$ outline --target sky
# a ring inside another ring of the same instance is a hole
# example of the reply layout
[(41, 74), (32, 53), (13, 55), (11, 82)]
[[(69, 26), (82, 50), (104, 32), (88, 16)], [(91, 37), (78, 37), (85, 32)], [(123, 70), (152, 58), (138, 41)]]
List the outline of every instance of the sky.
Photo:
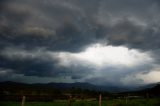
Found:
[(84, 82), (99, 85), (130, 86), (137, 86), (147, 84), (160, 82), (160, 25), (160, 0), (0, 0), (0, 81), (14, 81), (30, 83), (38, 83), (61, 82), (65, 83)]

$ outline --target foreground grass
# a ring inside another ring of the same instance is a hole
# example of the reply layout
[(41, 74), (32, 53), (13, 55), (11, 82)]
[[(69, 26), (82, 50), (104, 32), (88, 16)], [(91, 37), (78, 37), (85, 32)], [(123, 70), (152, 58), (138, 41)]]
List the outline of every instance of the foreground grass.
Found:
[[(160, 99), (156, 99), (158, 98), (154, 99), (135, 99), (127, 100), (127, 101), (123, 99), (118, 99), (110, 100), (102, 101), (102, 106), (160, 106)], [(70, 104), (66, 101), (55, 101), (53, 102), (27, 102), (26, 101), (25, 106), (98, 106), (98, 101), (79, 101), (73, 102), (69, 105)], [(19, 102), (0, 102), (0, 106), (21, 106), (21, 103)]]

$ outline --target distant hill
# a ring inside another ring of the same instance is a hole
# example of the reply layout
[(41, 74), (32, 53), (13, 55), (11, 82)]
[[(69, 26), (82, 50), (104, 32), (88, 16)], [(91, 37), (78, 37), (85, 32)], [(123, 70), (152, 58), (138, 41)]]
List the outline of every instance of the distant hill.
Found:
[(6, 82), (0, 82), (0, 99), (1, 97), (0, 101), (6, 101), (10, 100), (15, 101), (20, 101), (23, 95), (25, 95), (28, 99), (30, 101), (51, 101), (54, 99), (67, 99), (69, 95), (72, 95), (73, 97), (80, 98), (84, 97), (87, 98), (95, 98), (99, 95), (100, 91), (103, 95), (109, 95), (111, 94), (105, 91), (102, 92), (101, 88), (97, 86), (87, 83), (53, 83), (41, 84), (42, 83), (31, 84), (21, 83), (8, 81)]
[(42, 83), (38, 83), (32, 84), (15, 82), (8, 81), (4, 82), (0, 82), (0, 98), (4, 98), (0, 100), (1, 101), (7, 100), (20, 101), (22, 96), (25, 95), (28, 97), (30, 101), (38, 100), (39, 101), (51, 101), (54, 99), (66, 99), (70, 94), (77, 98), (85, 97), (86, 98), (97, 98), (100, 92), (103, 96), (112, 98), (113, 97), (123, 97), (127, 95), (134, 95), (142, 97), (160, 97), (160, 84), (155, 84), (144, 86), (144, 89), (141, 88), (140, 90), (129, 91), (129, 89), (122, 88), (111, 86), (100, 86), (87, 83), (79, 83), (81, 82), (73, 83), (45, 83), (47, 84)]
[(34, 87), (38, 88), (36, 87), (43, 88), (51, 88), (63, 90), (66, 89), (76, 88), (85, 89), (99, 91), (103, 91), (114, 92), (118, 92), (128, 90), (128, 89), (118, 87), (112, 86), (103, 86), (95, 85), (88, 83), (83, 83), (79, 82), (73, 83), (52, 83), (54, 82), (50, 83), (36, 83), (32, 84), (24, 83), (17, 82), (8, 81), (4, 82), (0, 82), (0, 87), (3, 88), (9, 87), (12, 88), (17, 88), (15, 87), (22, 88), (36, 88)]
[(139, 91), (139, 93), (145, 93), (152, 97), (152, 96), (156, 96), (160, 97), (160, 84), (158, 84), (160, 83), (156, 84), (152, 87), (144, 89)]
[(138, 95), (144, 97), (160, 97), (160, 83), (156, 83), (154, 84), (150, 84), (143, 86), (140, 87), (136, 89), (130, 91), (124, 92), (119, 93), (119, 94), (126, 95)]
[(160, 85), (160, 83), (145, 85), (146, 86), (142, 86), (134, 90), (133, 89), (131, 90), (128, 88), (121, 87), (111, 86), (108, 85), (104, 86), (95, 85), (88, 83), (83, 83), (79, 82), (73, 83), (53, 83), (55, 82), (47, 83), (36, 83), (32, 84), (24, 83), (17, 82), (8, 81), (4, 82), (0, 82), (0, 88), (31, 88), (48, 89), (55, 89), (64, 90), (73, 88), (86, 89), (90, 90), (99, 91), (99, 92), (102, 91), (114, 93), (117, 92), (133, 91), (134, 92), (140, 91), (144, 91), (155, 92), (153, 91), (159, 92), (160, 89), (158, 89)]

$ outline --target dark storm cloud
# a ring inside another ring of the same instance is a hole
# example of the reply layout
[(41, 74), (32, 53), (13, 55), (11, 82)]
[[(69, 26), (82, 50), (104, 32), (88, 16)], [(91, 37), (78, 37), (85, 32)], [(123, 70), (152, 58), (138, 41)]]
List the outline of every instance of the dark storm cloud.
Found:
[[(94, 35), (92, 39), (92, 37), (93, 33), (89, 31), (89, 29), (88, 25), (90, 24), (87, 19), (84, 15), (83, 11), (79, 10), (79, 7), (75, 6), (69, 2), (69, 3), (65, 2), (51, 1), (46, 1), (47, 4), (41, 1), (34, 1), (33, 3), (30, 1), (24, 1), (19, 2), (17, 1), (7, 2), (2, 5), (6, 5), (2, 7), (5, 7), (0, 11), (2, 12), (1, 17), (1, 26), (0, 24), (1, 31), (0, 36), (1, 34), (1, 47), (3, 48), (6, 46), (11, 45), (15, 46), (22, 45), (27, 48), (41, 47), (44, 46), (50, 49), (57, 50), (67, 50), (72, 51), (81, 47), (93, 41)], [(72, 7), (69, 6), (74, 6)]]
[(145, 49), (155, 49), (159, 48), (159, 36), (158, 36), (160, 32), (158, 31), (159, 29), (159, 24), (156, 22), (159, 22), (159, 18), (157, 6), (155, 2), (150, 0), (144, 1), (145, 0), (137, 1), (138, 0), (132, 1), (122, 0), (121, 2), (113, 1), (109, 0), (107, 1), (103, 1), (102, 3), (100, 12), (98, 17), (99, 23), (105, 26), (106, 27), (105, 30), (107, 31), (105, 35), (106, 39), (108, 39), (111, 44), (120, 45), (126, 45), (134, 48)]
[[(21, 1), (15, 0), (11, 2), (9, 1), (4, 2), (1, 12), (1, 26), (0, 24), (1, 32), (1, 48), (9, 45), (22, 45), (27, 48), (47, 46), (46, 47), (53, 50), (70, 51), (75, 51), (86, 45), (100, 40), (104, 40), (112, 44), (119, 45), (126, 45), (142, 49), (150, 49), (159, 47), (159, 31), (157, 32), (160, 26), (153, 22), (153, 17), (158, 14), (151, 12), (157, 9), (153, 7), (155, 2), (148, 1), (144, 2), (143, 0), (139, 2), (137, 1), (133, 1), (129, 2), (125, 0), (122, 0), (122, 2), (116, 3), (113, 1), (108, 0), (108, 1), (99, 0), (89, 1), (81, 1), (77, 0), (75, 1), (71, 0), (67, 1), (59, 1), (55, 0), (51, 1), (50, 0), (44, 1)], [(141, 25), (141, 20), (145, 22), (143, 22), (146, 26)], [(159, 20), (157, 16), (157, 21)]]
[[(78, 80), (93, 74), (87, 70), (95, 70), (91, 67), (87, 68), (82, 65), (77, 64), (68, 68), (59, 66), (57, 64), (58, 60), (54, 59), (50, 59), (50, 55), (42, 54), (33, 58), (31, 54), (26, 58), (17, 53), (17, 57), (14, 55), (17, 58), (8, 58), (4, 51), (8, 48), (16, 48), (16, 50), (20, 49), (34, 54), (33, 51), (38, 49), (45, 48), (46, 51), (55, 52), (59, 52), (64, 51), (77, 53), (81, 51), (86, 47), (91, 44), (99, 42), (106, 43), (110, 45), (119, 46), (126, 46), (132, 49), (136, 49), (148, 51), (152, 51), (154, 55), (158, 65), (159, 61), (159, 55), (160, 39), (159, 32), (160, 27), (159, 22), (160, 22), (159, 7), (159, 1), (155, 0), (136, 0), (132, 1), (126, 0), (122, 0), (118, 1), (114, 0), (1, 0), (0, 3), (0, 69), (7, 70), (12, 70), (13, 73), (18, 74), (22, 74), (25, 76), (29, 76), (50, 77), (63, 76), (67, 75), (76, 80)], [(133, 72), (139, 73), (137, 70), (144, 70), (151, 69), (152, 65), (145, 69), (146, 65), (137, 67)], [(125, 75), (132, 74), (131, 71), (126, 71)], [(108, 75), (113, 73), (112, 71), (107, 73)], [(115, 71), (113, 77), (117, 75)], [(92, 79), (88, 79), (88, 81), (92, 81), (94, 78)], [(131, 69), (123, 69), (126, 70), (133, 70)], [(124, 76), (120, 76), (119, 79)]]
[(146, 50), (147, 48), (147, 50), (151, 49), (155, 49), (159, 48), (159, 33), (160, 32), (156, 33), (153, 28), (143, 28), (143, 27), (139, 25), (135, 25), (134, 23), (127, 20), (121, 20), (121, 21), (112, 27), (110, 28), (108, 28), (108, 32), (106, 36), (106, 37), (110, 42), (112, 44), (119, 45), (123, 45), (123, 44), (128, 46), (132, 48), (144, 49)]
[[(8, 48), (4, 50), (0, 54), (0, 61), (1, 59), (0, 66), (0, 75), (4, 73), (5, 75), (9, 74), (10, 75), (14, 75), (32, 76), (43, 77), (41, 78), (48, 77), (56, 78), (59, 77), (70, 77), (73, 79), (80, 79), (86, 76), (91, 73), (89, 71), (85, 71), (88, 69), (89, 70), (92, 68), (85, 68), (82, 66), (77, 66), (80, 64), (76, 63), (74, 63), (78, 65), (73, 65), (72, 68), (69, 68), (59, 65), (59, 60), (56, 58), (57, 54), (53, 52), (54, 53), (47, 52), (47, 50), (38, 50), (38, 49), (30, 51), (22, 49), (22, 48), (17, 49), (18, 48)], [(14, 78), (13, 80), (15, 80)]]
[[(1, 56), (0, 59), (1, 60), (0, 67), (4, 69), (11, 69), (15, 72), (13, 73), (19, 74), (23, 74), (27, 76), (35, 75), (36, 76), (48, 76), (52, 75), (51, 71), (52, 72), (51, 68), (52, 70), (52, 66), (53, 62), (42, 60), (37, 58), (37, 59), (32, 58), (31, 60), (31, 58), (25, 59), (19, 58), (21, 59), (9, 59), (3, 56)], [(55, 71), (54, 71), (55, 73), (57, 72)]]

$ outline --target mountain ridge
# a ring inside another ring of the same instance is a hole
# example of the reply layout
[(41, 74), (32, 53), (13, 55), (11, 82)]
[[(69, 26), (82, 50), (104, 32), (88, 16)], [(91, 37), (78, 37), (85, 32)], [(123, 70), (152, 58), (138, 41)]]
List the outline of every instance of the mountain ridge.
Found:
[(50, 88), (54, 88), (64, 90), (62, 89), (67, 89), (76, 88), (85, 89), (99, 91), (114, 92), (120, 92), (130, 90), (128, 89), (119, 87), (106, 85), (107, 86), (97, 85), (96, 85), (84, 82), (67, 83), (59, 83), (55, 82), (43, 83), (25, 83), (21, 82), (7, 81), (3, 81), (5, 82), (0, 82), (0, 86), (2, 87), (6, 87), (8, 86), (12, 87), (16, 86), (23, 87), (35, 87)]
[(7, 81), (2, 81), (4, 82), (0, 82), (0, 87), (16, 87), (16, 86), (21, 88), (22, 86), (22, 88), (29, 87), (33, 87), (48, 88), (53, 88), (62, 90), (67, 89), (76, 88), (85, 89), (98, 91), (102, 91), (114, 93), (123, 92), (142, 91), (147, 89), (151, 89), (158, 85), (160, 85), (160, 83), (154, 83), (138, 87), (133, 89), (129, 88), (121, 87), (113, 86), (105, 85), (107, 86), (97, 85), (91, 84), (86, 82), (82, 82), (68, 83), (59, 83), (55, 82), (43, 83), (25, 83), (21, 82)]

